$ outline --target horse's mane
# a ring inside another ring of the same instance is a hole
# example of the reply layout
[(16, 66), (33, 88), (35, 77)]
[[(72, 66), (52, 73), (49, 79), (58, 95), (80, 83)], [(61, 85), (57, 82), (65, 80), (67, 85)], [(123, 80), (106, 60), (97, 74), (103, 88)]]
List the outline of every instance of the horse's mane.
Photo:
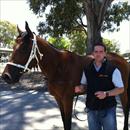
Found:
[(59, 51), (60, 50), (56, 48), (52, 43), (48, 42), (49, 45), (53, 48)]
[(69, 52), (68, 50), (64, 50), (56, 48), (53, 44), (49, 42), (42, 38), (43, 37), (38, 36), (38, 40), (40, 40), (40, 42), (45, 43), (43, 44), (49, 47), (59, 53), (66, 52), (66, 51)]
[[(75, 53), (70, 51), (69, 50), (56, 48), (52, 43), (48, 42), (49, 45), (53, 48), (59, 52), (63, 53), (61, 52), (65, 53), (66, 52), (71, 53)], [(75, 55), (77, 55), (76, 53)]]

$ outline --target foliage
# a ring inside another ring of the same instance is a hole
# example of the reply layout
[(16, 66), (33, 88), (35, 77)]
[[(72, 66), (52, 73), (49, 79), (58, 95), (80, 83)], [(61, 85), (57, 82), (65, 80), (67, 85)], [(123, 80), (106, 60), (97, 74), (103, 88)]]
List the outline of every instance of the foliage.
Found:
[(80, 55), (84, 55), (86, 52), (86, 40), (87, 36), (86, 35), (83, 31), (81, 32), (77, 31), (73, 31), (68, 37), (69, 37), (71, 45), (70, 44), (70, 49), (71, 51), (76, 53)]
[(70, 45), (69, 39), (68, 41), (67, 39), (62, 37), (58, 38), (51, 37), (47, 40), (56, 48), (59, 49), (68, 50)]
[(38, 30), (41, 34), (46, 33), (48, 33), (53, 36), (61, 36), (62, 34), (67, 32), (73, 29), (73, 28), (76, 24), (77, 18), (82, 14), (81, 12), (82, 10), (80, 6), (81, 6), (80, 0), (61, 0), (43, 0), (45, 1), (37, 0), (28, 0), (28, 1), (30, 8), (31, 9), (32, 9), (35, 14), (39, 14), (41, 16), (43, 15), (47, 7), (49, 6), (50, 10), (47, 14), (46, 12), (46, 22), (40, 22), (38, 29)]
[[(71, 43), (70, 48), (71, 51), (76, 53), (80, 55), (85, 55), (86, 53), (86, 47), (87, 49), (86, 42), (87, 37), (86, 35), (83, 31), (81, 32), (77, 31), (74, 31), (68, 36), (70, 40), (70, 45)], [(107, 48), (107, 52), (114, 52), (119, 53), (119, 48), (116, 42), (115, 41), (111, 41), (107, 39), (103, 39), (103, 41)]]
[(103, 39), (103, 41), (107, 48), (107, 52), (112, 52), (119, 53), (119, 51), (120, 53), (119, 48), (116, 42), (115, 41), (111, 41), (107, 39)]
[[(75, 53), (79, 55), (85, 55), (86, 53), (86, 37), (87, 37), (85, 33), (83, 31), (81, 32), (77, 31), (73, 31), (72, 33), (68, 35), (68, 38), (70, 39), (64, 38), (57, 38), (51, 37), (47, 40), (58, 49), (68, 50)], [(108, 40), (109, 39), (103, 39), (103, 41), (106, 45), (107, 49), (107, 52), (114, 52), (119, 53), (119, 49), (116, 43), (116, 42)]]
[(86, 45), (85, 43), (86, 39), (86, 35), (83, 31), (81, 32), (77, 31), (73, 31), (72, 33), (68, 35), (68, 39), (66, 38), (61, 37), (59, 38), (55, 37), (55, 38), (53, 37), (51, 37), (47, 40), (53, 45), (55, 45), (53, 46), (59, 49), (68, 50), (72, 52), (76, 53), (80, 55), (84, 55), (86, 51)]
[(1, 29), (0, 34), (0, 42), (4, 43), (5, 44), (13, 44), (14, 42), (14, 38), (17, 34), (17, 31), (16, 26), (7, 21), (0, 21), (0, 31)]
[(117, 30), (118, 32), (120, 24), (123, 20), (129, 20), (130, 16), (129, 18), (130, 14), (130, 5), (129, 7), (127, 2), (120, 2), (118, 3), (117, 3), (111, 6), (113, 7), (107, 9), (109, 10), (107, 11), (104, 20), (105, 18), (104, 22), (104, 26), (102, 27), (102, 31), (108, 30), (112, 32), (115, 30)]
[[(84, 5), (83, 4), (84, 0), (27, 0), (31, 10), (33, 10), (34, 13), (40, 16), (46, 15), (46, 22), (44, 21), (42, 21), (39, 23), (38, 30), (40, 34), (43, 34), (47, 33), (51, 35), (52, 36), (60, 36), (63, 34), (69, 34), (71, 31), (76, 30), (82, 30), (86, 31), (83, 29), (87, 27), (86, 26), (83, 22), (83, 17), (86, 16), (85, 11)], [(122, 20), (128, 20), (128, 18), (130, 14), (130, 7), (127, 2), (120, 2), (120, 3), (112, 5), (107, 11), (104, 20), (105, 20), (102, 27), (102, 31), (105, 31), (106, 29), (110, 31), (114, 31), (116, 28), (116, 27), (120, 25), (120, 22), (122, 22)], [(45, 15), (45, 13), (46, 9), (51, 11), (47, 11)], [(101, 1), (97, 0), (97, 2), (99, 2)]]

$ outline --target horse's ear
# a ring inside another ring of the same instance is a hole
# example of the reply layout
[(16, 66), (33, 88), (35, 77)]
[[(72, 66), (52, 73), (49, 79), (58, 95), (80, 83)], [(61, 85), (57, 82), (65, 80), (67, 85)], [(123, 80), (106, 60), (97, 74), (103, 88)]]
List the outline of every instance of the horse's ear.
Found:
[(23, 32), (21, 30), (18, 26), (19, 25), (17, 25), (17, 28), (19, 35)]
[(29, 26), (26, 20), (25, 24), (25, 28), (30, 37), (33, 37), (33, 34), (29, 27)]

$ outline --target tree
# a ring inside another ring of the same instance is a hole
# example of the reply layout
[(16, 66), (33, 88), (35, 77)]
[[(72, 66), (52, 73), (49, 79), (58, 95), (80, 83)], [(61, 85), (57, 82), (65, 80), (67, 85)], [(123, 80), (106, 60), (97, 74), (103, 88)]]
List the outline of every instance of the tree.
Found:
[[(43, 16), (43, 15), (48, 8), (51, 10), (46, 13), (46, 20), (45, 22), (43, 21), (39, 23), (38, 30), (41, 34), (48, 33), (52, 36), (60, 36), (64, 34), (69, 34), (71, 31), (76, 30), (83, 30), (88, 32), (88, 36), (86, 42), (88, 47), (88, 52), (91, 52), (94, 43), (102, 41), (101, 32), (101, 31), (105, 31), (106, 29), (110, 31), (114, 31), (116, 27), (120, 25), (120, 22), (122, 22), (122, 20), (128, 20), (130, 13), (130, 7), (127, 2), (121, 2), (113, 5), (111, 4), (113, 0), (43, 0), (45, 1), (37, 0), (28, 0), (28, 1), (30, 8), (35, 14), (39, 14), (39, 16)], [(83, 19), (85, 15), (87, 23), (86, 21), (84, 24)]]
[[(87, 36), (83, 31), (81, 32), (77, 31), (73, 31), (68, 37), (69, 37), (70, 43), (70, 51), (74, 52), (80, 55), (85, 55), (86, 51), (86, 48), (89, 46), (86, 46), (85, 41), (87, 37)], [(103, 41), (105, 44), (107, 48), (107, 52), (114, 52), (119, 53), (119, 48), (116, 42), (115, 41), (111, 41), (107, 39), (103, 39)]]
[(17, 34), (17, 30), (16, 26), (7, 21), (0, 21), (0, 31), (1, 29), (0, 34), (0, 42), (6, 44), (12, 44), (16, 41), (14, 41), (14, 36), (15, 38)]
[[(70, 32), (72, 33), (68, 35), (68, 37), (69, 39), (61, 37), (61, 38), (54, 37), (50, 37), (48, 40), (53, 46), (59, 49), (70, 50), (68, 51), (74, 52), (79, 55), (85, 55), (87, 46), (86, 45), (85, 43), (87, 35), (83, 32), (85, 31), (79, 32), (81, 31), (72, 31), (74, 32)], [(119, 53), (119, 49), (116, 42), (108, 40), (109, 39), (103, 39), (103, 41), (106, 45), (107, 49), (107, 52), (114, 52)]]

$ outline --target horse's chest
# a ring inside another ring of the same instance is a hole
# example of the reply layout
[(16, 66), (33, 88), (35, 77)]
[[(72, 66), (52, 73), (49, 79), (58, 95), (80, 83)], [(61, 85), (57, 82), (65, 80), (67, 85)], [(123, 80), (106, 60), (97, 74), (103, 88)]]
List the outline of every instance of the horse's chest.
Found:
[(72, 94), (73, 89), (73, 85), (72, 87), (71, 82), (70, 84), (66, 82), (60, 81), (62, 82), (58, 81), (60, 82), (56, 82), (50, 83), (48, 85), (49, 91), (51, 95), (61, 98), (63, 98), (64, 95), (68, 93), (68, 92)]

